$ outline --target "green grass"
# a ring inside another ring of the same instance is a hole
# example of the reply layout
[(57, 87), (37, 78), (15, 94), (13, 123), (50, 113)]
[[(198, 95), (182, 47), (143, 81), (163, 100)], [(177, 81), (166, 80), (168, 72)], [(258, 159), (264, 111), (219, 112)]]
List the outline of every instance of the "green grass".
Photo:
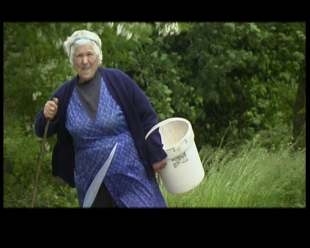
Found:
[(161, 188), (167, 203), (170, 208), (276, 208), (305, 208), (306, 195), (305, 190), (306, 185), (305, 158), (305, 149), (293, 153), (292, 144), (286, 147), (282, 147), (274, 152), (269, 152), (263, 148), (253, 146), (253, 143), (251, 143), (235, 154), (227, 149), (215, 149), (204, 147), (199, 152), (205, 171), (205, 178), (196, 188), (189, 192), (178, 195), (174, 195), (167, 192), (161, 182)]
[[(173, 195), (167, 192), (160, 181), (160, 186), (169, 208), (270, 208), (274, 207), (289, 208), (305, 208), (306, 196), (306, 172), (305, 165), (306, 153), (304, 148), (293, 152), (292, 145), (288, 142), (292, 139), (286, 134), (268, 132), (244, 146), (237, 149), (203, 147), (199, 152), (205, 171), (205, 178), (196, 188), (189, 192), (179, 195)], [(37, 162), (36, 156), (38, 155), (41, 143), (39, 138), (33, 139), (32, 129), (25, 134), (21, 127), (21, 123), (16, 119), (7, 117), (4, 124), (11, 123), (4, 131), (4, 154), (3, 179), (4, 183), (3, 196), (3, 208), (30, 207), (32, 195)], [(72, 208), (78, 207), (75, 189), (70, 188), (59, 179), (52, 177), (50, 169), (51, 152), (45, 153), (42, 163), (38, 188), (35, 205), (37, 207), (55, 208), (59, 207)], [(268, 147), (268, 151), (261, 146)]]

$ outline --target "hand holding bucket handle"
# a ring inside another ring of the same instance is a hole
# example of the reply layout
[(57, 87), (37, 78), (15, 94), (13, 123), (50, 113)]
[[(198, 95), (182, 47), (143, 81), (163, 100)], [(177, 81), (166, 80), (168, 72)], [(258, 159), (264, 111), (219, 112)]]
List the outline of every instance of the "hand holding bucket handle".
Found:
[(158, 173), (160, 173), (162, 169), (164, 169), (166, 167), (167, 163), (166, 159), (163, 159), (163, 160), (156, 163), (152, 164), (153, 170)]

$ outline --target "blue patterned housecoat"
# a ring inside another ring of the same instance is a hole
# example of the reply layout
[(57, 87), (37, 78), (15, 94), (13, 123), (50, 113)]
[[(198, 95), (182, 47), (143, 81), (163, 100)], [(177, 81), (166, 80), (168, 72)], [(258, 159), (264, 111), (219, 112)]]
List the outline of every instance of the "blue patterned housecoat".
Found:
[(98, 108), (95, 122), (92, 121), (83, 107), (75, 88), (68, 106), (67, 113), (66, 127), (69, 131), (73, 140), (75, 152), (75, 167), (74, 174), (79, 203), (81, 207), (90, 207), (94, 198), (103, 179), (106, 186), (118, 207), (166, 207), (165, 201), (161, 193), (155, 177), (151, 181), (147, 178), (145, 169), (140, 160), (123, 113), (120, 107), (115, 101), (107, 89), (103, 79), (102, 81)]

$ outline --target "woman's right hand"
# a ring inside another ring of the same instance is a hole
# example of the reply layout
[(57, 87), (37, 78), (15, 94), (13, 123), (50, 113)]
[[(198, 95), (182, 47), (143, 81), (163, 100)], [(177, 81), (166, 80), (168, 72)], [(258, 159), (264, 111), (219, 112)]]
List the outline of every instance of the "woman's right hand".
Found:
[(166, 167), (167, 163), (166, 159), (163, 160), (153, 164), (152, 166), (154, 171), (158, 173), (160, 173), (162, 169), (164, 169)]
[(54, 98), (53, 101), (50, 100), (45, 103), (47, 104), (45, 104), (43, 113), (45, 118), (49, 120), (52, 120), (55, 116), (57, 112), (58, 108), (58, 99), (56, 98)]

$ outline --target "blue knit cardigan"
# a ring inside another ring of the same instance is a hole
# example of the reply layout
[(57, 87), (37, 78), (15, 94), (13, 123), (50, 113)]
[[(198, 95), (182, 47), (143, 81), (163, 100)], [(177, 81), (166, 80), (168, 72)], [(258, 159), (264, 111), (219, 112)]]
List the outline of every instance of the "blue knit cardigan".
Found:
[[(156, 176), (150, 164), (163, 160), (167, 155), (163, 148), (162, 141), (158, 129), (156, 130), (145, 141), (145, 136), (152, 127), (158, 123), (157, 116), (147, 97), (144, 93), (132, 79), (120, 70), (116, 69), (99, 67), (99, 70), (110, 93), (123, 111), (137, 150), (149, 178)], [(77, 82), (77, 76), (76, 76), (61, 85), (53, 94), (50, 99), (54, 97), (58, 98), (58, 111), (54, 119), (50, 122), (47, 137), (57, 134), (57, 140), (53, 148), (52, 161), (52, 175), (63, 179), (71, 187), (75, 187), (74, 178), (75, 155), (72, 138), (65, 126), (66, 120), (66, 114), (68, 105), (75, 86)], [(45, 126), (47, 122), (43, 114), (43, 109), (41, 109), (35, 118), (35, 123), (34, 127), (36, 136), (43, 138)]]

